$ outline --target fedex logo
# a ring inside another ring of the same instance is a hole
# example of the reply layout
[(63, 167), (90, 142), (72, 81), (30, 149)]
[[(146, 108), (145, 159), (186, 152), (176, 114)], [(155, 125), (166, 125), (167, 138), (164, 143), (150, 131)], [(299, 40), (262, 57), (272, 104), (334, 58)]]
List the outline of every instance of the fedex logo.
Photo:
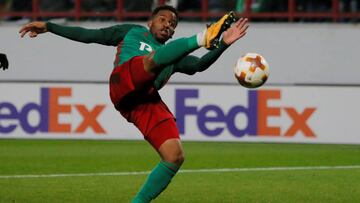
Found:
[[(60, 100), (63, 97), (71, 97), (72, 93), (72, 88), (41, 88), (40, 97), (40, 103), (35, 103), (31, 102), (18, 109), (11, 102), (0, 102), (0, 133), (11, 133), (19, 126), (27, 133), (45, 132), (68, 133), (72, 132), (79, 133), (83, 133), (86, 129), (91, 128), (95, 133), (100, 134), (106, 133), (104, 129), (97, 120), (98, 117), (105, 107), (105, 105), (97, 105), (91, 109), (82, 104), (71, 104), (61, 103)], [(72, 123), (60, 122), (60, 115), (70, 115), (71, 117), (73, 107), (81, 115), (82, 119), (79, 125), (74, 126)], [(34, 124), (29, 121), (29, 115), (33, 112), (38, 113), (40, 119), (38, 123)]]
[[(195, 116), (198, 128), (205, 136), (218, 136), (224, 131), (224, 127), (218, 127), (210, 129), (206, 125), (210, 123), (224, 123), (231, 134), (236, 137), (241, 137), (245, 135), (270, 136), (276, 136), (293, 137), (296, 133), (301, 132), (305, 137), (314, 138), (315, 134), (307, 122), (307, 121), (317, 109), (309, 107), (300, 112), (292, 107), (275, 107), (267, 105), (269, 100), (281, 100), (281, 94), (280, 90), (266, 90), (248, 91), (248, 107), (240, 105), (236, 105), (232, 107), (226, 113), (219, 105), (211, 104), (200, 107), (193, 105), (186, 105), (186, 100), (192, 100), (199, 99), (199, 93), (197, 89), (178, 89), (176, 92), (176, 104), (175, 108), (178, 127), (181, 135), (185, 133), (185, 118), (189, 116)], [(271, 117), (278, 118), (282, 117), (281, 110), (284, 110), (289, 118), (291, 119), (292, 123), (288, 129), (283, 129), (279, 126), (270, 126), (267, 119)], [(236, 115), (243, 114), (247, 119), (247, 126), (240, 129), (236, 126), (235, 121)]]

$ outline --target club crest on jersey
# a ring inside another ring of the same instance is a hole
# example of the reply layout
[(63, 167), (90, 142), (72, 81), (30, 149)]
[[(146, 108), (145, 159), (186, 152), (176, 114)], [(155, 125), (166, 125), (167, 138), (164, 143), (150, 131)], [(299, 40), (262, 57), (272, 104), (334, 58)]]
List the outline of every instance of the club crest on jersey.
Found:
[(145, 50), (149, 52), (152, 52), (153, 51), (152, 47), (148, 44), (143, 42), (140, 42), (140, 46), (139, 50), (144, 51)]

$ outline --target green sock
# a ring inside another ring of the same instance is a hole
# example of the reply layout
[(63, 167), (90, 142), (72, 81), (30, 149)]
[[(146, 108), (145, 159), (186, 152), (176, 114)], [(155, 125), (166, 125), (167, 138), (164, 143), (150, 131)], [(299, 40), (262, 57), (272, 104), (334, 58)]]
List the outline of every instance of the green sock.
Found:
[(159, 65), (168, 65), (175, 62), (180, 59), (184, 56), (187, 55), (198, 48), (199, 48), (196, 35), (193, 36), (188, 38), (182, 38), (172, 41), (156, 50), (153, 58), (156, 64)]
[(132, 201), (132, 203), (145, 203), (149, 202), (157, 197), (168, 185), (171, 181), (171, 180), (178, 170), (180, 168), (168, 162), (162, 161), (152, 170), (152, 171), (149, 175), (146, 181), (140, 190)]

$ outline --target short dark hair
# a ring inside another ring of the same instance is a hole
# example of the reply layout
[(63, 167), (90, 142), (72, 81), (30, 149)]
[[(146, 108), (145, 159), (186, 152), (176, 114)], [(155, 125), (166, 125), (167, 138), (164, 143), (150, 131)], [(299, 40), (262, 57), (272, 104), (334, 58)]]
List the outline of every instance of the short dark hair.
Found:
[(176, 8), (173, 7), (169, 5), (162, 5), (157, 7), (153, 10), (153, 11), (151, 15), (151, 19), (152, 18), (160, 12), (158, 11), (164, 10), (168, 10), (174, 13), (176, 17), (176, 24), (178, 23), (179, 19), (179, 14)]

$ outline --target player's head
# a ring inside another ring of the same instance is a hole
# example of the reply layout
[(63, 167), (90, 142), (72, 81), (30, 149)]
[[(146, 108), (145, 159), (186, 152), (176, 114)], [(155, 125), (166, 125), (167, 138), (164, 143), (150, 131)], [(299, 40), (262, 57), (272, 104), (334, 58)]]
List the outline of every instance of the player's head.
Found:
[(156, 40), (160, 42), (160, 43), (164, 43), (173, 36), (176, 27), (178, 22), (178, 13), (176, 9), (174, 7), (166, 5), (165, 5), (155, 8), (148, 22), (148, 24), (150, 31)]

